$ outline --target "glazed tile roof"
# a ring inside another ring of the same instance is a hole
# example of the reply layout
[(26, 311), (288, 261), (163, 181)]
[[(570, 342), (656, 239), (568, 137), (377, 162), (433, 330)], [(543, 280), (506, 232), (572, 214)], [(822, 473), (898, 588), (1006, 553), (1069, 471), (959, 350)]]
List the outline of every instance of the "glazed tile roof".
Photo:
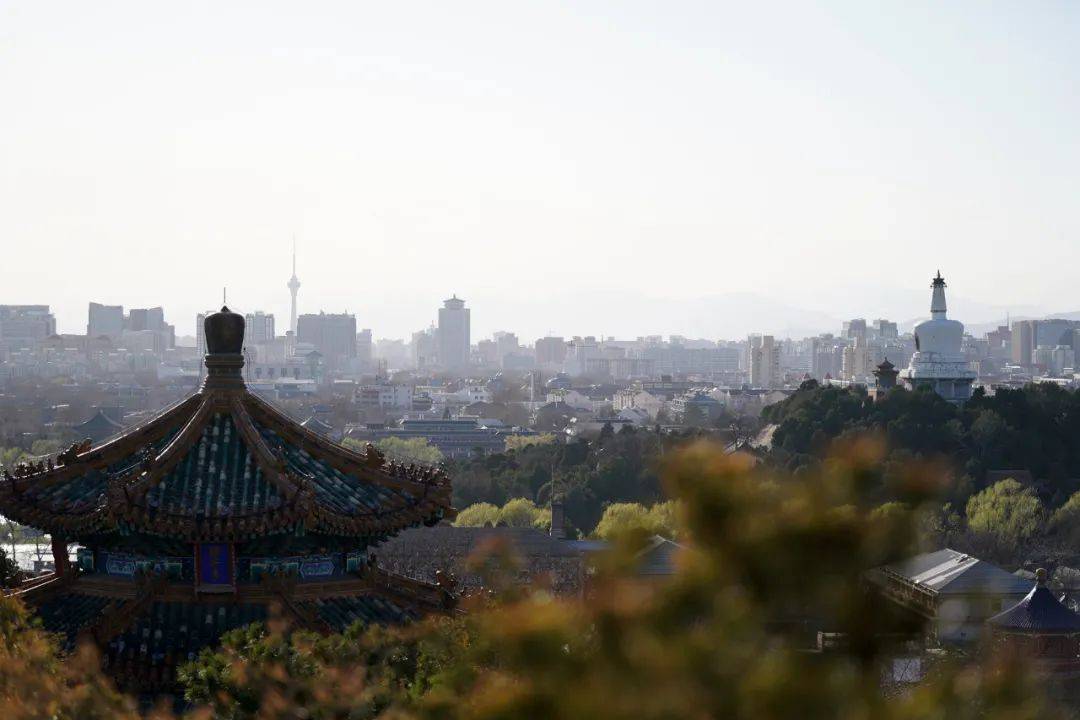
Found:
[(79, 632), (99, 618), (112, 601), (109, 597), (69, 593), (46, 598), (36, 608), (36, 613), (46, 631), (63, 635), (63, 646), (66, 651), (74, 647)]
[(403, 624), (417, 618), (416, 611), (380, 595), (359, 595), (361, 596), (328, 598), (309, 602), (301, 603), (303, 607), (316, 612), (320, 618), (324, 622), (335, 632), (341, 632), (357, 621), (364, 625), (377, 624), (384, 625)]
[(231, 603), (192, 603), (155, 601), (129, 627), (107, 643), (103, 650), (104, 666), (121, 687), (135, 687), (145, 691), (160, 691), (175, 687), (177, 667), (195, 659), (202, 649), (217, 646), (225, 632), (267, 619), (266, 605), (257, 604)]
[(205, 390), (101, 446), (74, 448), (58, 457), (56, 466), (25, 468), (0, 480), (0, 514), (68, 538), (115, 533), (141, 533), (185, 540), (248, 540), (276, 533), (317, 532), (332, 536), (379, 539), (416, 524), (433, 524), (451, 513), (449, 479), (438, 469), (388, 463), (377, 450), (355, 453), (297, 424), (264, 401), (244, 390)]
[(1038, 584), (1016, 605), (989, 619), (988, 623), (995, 628), (1000, 630), (1036, 633), (1080, 633), (1080, 615), (1067, 608), (1042, 584)]

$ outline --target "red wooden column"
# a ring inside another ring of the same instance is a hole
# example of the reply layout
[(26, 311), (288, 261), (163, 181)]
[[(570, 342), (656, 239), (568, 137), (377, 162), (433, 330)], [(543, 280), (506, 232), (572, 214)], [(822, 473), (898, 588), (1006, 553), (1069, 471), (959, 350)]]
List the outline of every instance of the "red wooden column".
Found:
[(57, 575), (63, 575), (68, 573), (69, 569), (69, 560), (66, 540), (56, 535), (52, 535), (51, 542), (55, 571)]

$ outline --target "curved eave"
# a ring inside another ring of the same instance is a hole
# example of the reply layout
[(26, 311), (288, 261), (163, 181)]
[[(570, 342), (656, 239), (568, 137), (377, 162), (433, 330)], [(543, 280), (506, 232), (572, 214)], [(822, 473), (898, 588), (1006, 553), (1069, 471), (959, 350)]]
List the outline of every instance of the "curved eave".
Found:
[(307, 449), (316, 449), (319, 458), (345, 474), (358, 478), (364, 481), (414, 493), (444, 489), (449, 497), (450, 479), (440, 470), (426, 466), (410, 468), (401, 464), (380, 460), (354, 451), (300, 425), (265, 401), (249, 393), (245, 393), (244, 402), (254, 417), (285, 439)]
[[(346, 537), (383, 537), (420, 524), (432, 524), (456, 514), (450, 503), (450, 480), (439, 470), (386, 463), (378, 455), (364, 456), (337, 445), (295, 423), (247, 391), (203, 390), (110, 442), (80, 454), (72, 462), (52, 470), (0, 482), (0, 513), (16, 521), (66, 538), (111, 531), (137, 531), (191, 541), (209, 540), (238, 541), (270, 534), (310, 531)], [(225, 512), (208, 515), (172, 514), (149, 506), (146, 495), (195, 447), (207, 423), (217, 413), (229, 413), (240, 433), (242, 440), (262, 472), (283, 499), (282, 505), (242, 515)], [(256, 428), (253, 416), (286, 441), (297, 445), (347, 477), (400, 492), (387, 500), (387, 508), (350, 514), (337, 511), (320, 500), (309, 479), (291, 472)], [(24, 494), (31, 486), (37, 491), (93, 471), (102, 471), (117, 461), (134, 456), (178, 430), (176, 434), (156, 456), (141, 458), (127, 474), (110, 477), (96, 497), (88, 501), (52, 503)]]

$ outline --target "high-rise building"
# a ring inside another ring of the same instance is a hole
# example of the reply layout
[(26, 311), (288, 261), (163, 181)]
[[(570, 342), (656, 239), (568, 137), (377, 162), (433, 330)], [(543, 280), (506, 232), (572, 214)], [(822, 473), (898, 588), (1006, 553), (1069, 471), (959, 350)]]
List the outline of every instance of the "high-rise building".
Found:
[(1011, 358), (1014, 363), (1025, 367), (1033, 364), (1034, 352), (1036, 346), (1039, 322), (1035, 320), (1022, 320), (1012, 322), (1011, 333)]
[(772, 335), (754, 335), (749, 337), (749, 379), (751, 386), (765, 388), (777, 387), (781, 381), (779, 358), (780, 354)]
[(374, 358), (374, 346), (372, 332), (368, 327), (357, 333), (356, 339), (356, 356), (358, 360), (363, 368), (369, 368), (373, 366)]
[(562, 337), (553, 337), (549, 336), (537, 340), (535, 344), (536, 362), (542, 366), (562, 366), (567, 354), (567, 345), (565, 341)]
[(353, 314), (329, 314), (321, 312), (317, 314), (308, 314), (300, 315), (297, 320), (297, 343), (308, 343), (323, 355), (328, 367), (333, 368), (339, 366), (342, 361), (356, 357), (357, 348), (356, 341), (356, 320)]
[(866, 338), (867, 330), (867, 324), (866, 320), (861, 318), (843, 322), (842, 332), (844, 337), (854, 339), (859, 337)]
[(470, 310), (464, 307), (464, 300), (458, 299), (455, 294), (451, 299), (446, 299), (438, 314), (438, 361), (442, 367), (452, 370), (459, 370), (468, 367), (471, 347), (470, 326)]
[(521, 348), (518, 337), (515, 333), (503, 331), (497, 331), (494, 335), (494, 340), (496, 344), (496, 357), (498, 363), (503, 364), (508, 356), (517, 354), (521, 352)]
[(104, 336), (114, 340), (120, 339), (125, 328), (124, 312), (122, 306), (112, 306), (91, 302), (89, 304), (87, 334), (91, 339)]
[(153, 308), (134, 308), (130, 310), (127, 321), (125, 324), (125, 329), (136, 332), (148, 330), (157, 332), (165, 330), (166, 323), (164, 317), (164, 312), (162, 307), (157, 307)]
[(295, 242), (294, 240), (292, 260), (292, 275), (286, 286), (290, 289), (291, 296), (290, 331), (295, 335), (298, 331), (297, 322), (298, 324), (297, 305), (297, 294), (301, 284), (296, 275), (296, 255)]
[(842, 362), (842, 376), (849, 381), (865, 381), (872, 372), (872, 366), (869, 352), (864, 337), (856, 336), (854, 342), (844, 348)]
[(208, 353), (204, 332), (204, 320), (209, 315), (214, 314), (214, 310), (209, 310), (205, 312), (197, 314), (196, 323), (196, 351), (197, 357), (202, 358)]
[(878, 319), (874, 321), (876, 333), (879, 340), (896, 340), (899, 336), (897, 322), (890, 321), (885, 319)]
[(246, 328), (245, 333), (246, 342), (250, 344), (261, 344), (273, 341), (276, 337), (275, 326), (275, 316), (271, 313), (266, 313), (262, 311), (256, 311), (245, 315)]
[(988, 353), (991, 358), (1002, 359), (1006, 359), (1011, 357), (1012, 338), (1012, 330), (1007, 326), (1000, 326), (996, 329), (987, 333), (988, 349)]
[(35, 342), (56, 334), (56, 323), (48, 305), (0, 305), (0, 340), (9, 348), (31, 347)]
[(432, 367), (438, 363), (438, 347), (437, 330), (433, 327), (413, 333), (410, 342), (410, 354), (412, 365), (419, 369)]

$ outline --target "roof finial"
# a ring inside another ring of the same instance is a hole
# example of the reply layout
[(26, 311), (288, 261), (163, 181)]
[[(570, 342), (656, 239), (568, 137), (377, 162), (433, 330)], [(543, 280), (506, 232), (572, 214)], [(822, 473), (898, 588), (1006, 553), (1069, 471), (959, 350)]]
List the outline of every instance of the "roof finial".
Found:
[(1047, 572), (1045, 568), (1038, 568), (1035, 573), (1037, 585), (1044, 585), (1046, 580)]

